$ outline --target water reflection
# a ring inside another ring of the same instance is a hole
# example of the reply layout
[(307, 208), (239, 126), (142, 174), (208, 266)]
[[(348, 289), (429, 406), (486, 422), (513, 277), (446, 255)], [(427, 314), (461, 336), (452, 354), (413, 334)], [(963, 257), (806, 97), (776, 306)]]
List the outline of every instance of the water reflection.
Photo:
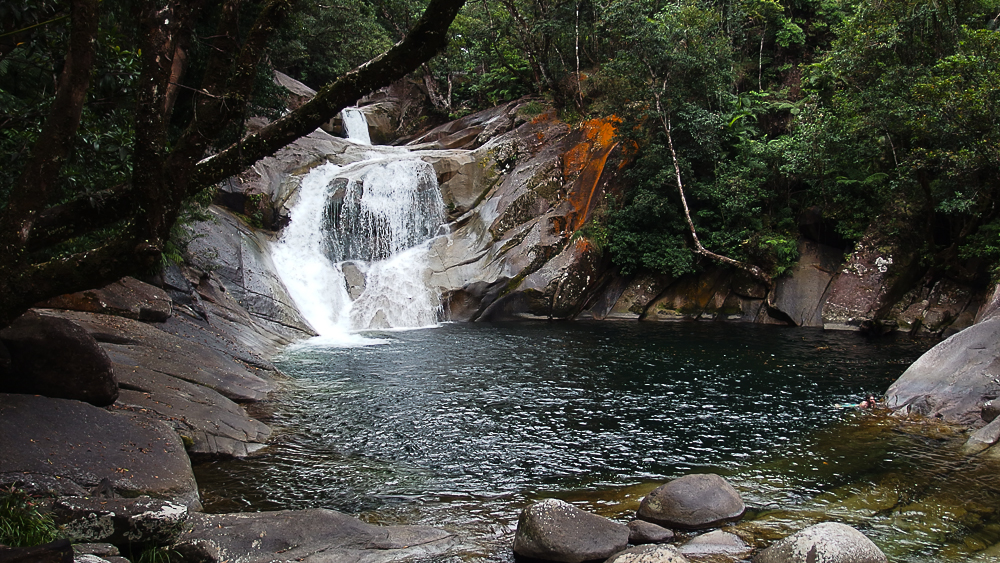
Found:
[[(928, 344), (899, 340), (870, 341), (856, 334), (700, 323), (549, 323), (497, 325), (449, 325), (433, 330), (381, 334), (387, 345), (358, 348), (299, 347), (278, 360), (281, 368), (292, 377), (274, 407), (275, 444), (254, 460), (200, 466), (197, 472), (208, 509), (218, 511), (329, 507), (381, 522), (418, 522), (455, 529), (470, 539), (465, 559), (506, 561), (517, 512), (531, 499), (555, 495), (612, 518), (627, 518), (643, 495), (663, 480), (699, 470), (725, 473), (743, 493), (756, 518), (740, 525), (764, 541), (828, 518), (852, 523), (870, 533), (894, 561), (918, 561), (997, 542), (992, 510), (999, 505), (993, 474), (976, 470), (957, 480), (953, 451), (962, 439), (946, 433), (934, 440), (868, 413), (835, 407), (884, 390)], [(983, 489), (981, 503), (969, 503), (967, 490)]]

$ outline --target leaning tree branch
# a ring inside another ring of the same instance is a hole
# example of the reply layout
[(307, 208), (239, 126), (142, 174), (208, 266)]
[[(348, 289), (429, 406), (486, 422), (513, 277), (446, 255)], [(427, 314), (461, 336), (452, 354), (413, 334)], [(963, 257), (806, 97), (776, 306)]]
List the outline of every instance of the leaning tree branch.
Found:
[(298, 138), (313, 131), (341, 110), (371, 91), (400, 79), (417, 69), (426, 60), (443, 50), (447, 43), (447, 30), (466, 0), (431, 0), (421, 17), (408, 35), (388, 51), (322, 88), (314, 98), (295, 111), (279, 119), (259, 131), (244, 138), (217, 154), (198, 162), (196, 175), (190, 185), (189, 195), (238, 173), (262, 158), (269, 156)]
[(758, 266), (737, 260), (711, 251), (704, 247), (700, 241), (692, 219), (683, 184), (681, 170), (672, 137), (672, 125), (669, 112), (664, 112), (661, 100), (662, 94), (666, 92), (669, 79), (669, 74), (663, 81), (661, 91), (653, 93), (657, 112), (667, 139), (675, 174), (675, 179), (682, 204), (685, 218), (695, 249), (696, 253), (716, 261), (744, 270), (765, 283), (768, 288), (768, 305), (773, 307), (774, 282), (770, 275)]

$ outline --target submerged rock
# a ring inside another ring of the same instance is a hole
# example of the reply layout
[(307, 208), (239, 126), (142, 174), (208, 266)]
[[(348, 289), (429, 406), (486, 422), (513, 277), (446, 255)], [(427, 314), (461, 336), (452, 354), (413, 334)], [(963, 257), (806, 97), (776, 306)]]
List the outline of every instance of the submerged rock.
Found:
[(674, 480), (655, 489), (642, 500), (638, 513), (639, 518), (669, 527), (691, 530), (704, 529), (741, 518), (746, 508), (738, 492), (720, 476), (713, 474), (690, 474)]
[(629, 543), (635, 545), (666, 542), (672, 540), (675, 536), (673, 531), (653, 523), (641, 520), (635, 520), (628, 523), (629, 533)]
[(555, 499), (546, 499), (524, 509), (519, 519), (513, 546), (514, 552), (520, 556), (549, 561), (572, 563), (604, 559), (624, 549), (628, 543), (629, 531), (627, 526), (581, 510), (563, 501)]
[(188, 521), (190, 529), (181, 536), (175, 548), (189, 560), (213, 563), (226, 561), (246, 563), (268, 563), (272, 561), (313, 561), (317, 562), (360, 561), (375, 563), (441, 556), (451, 545), (448, 532), (424, 526), (375, 526), (341, 513), (325, 509), (310, 510), (228, 514), (192, 514)]
[(876, 545), (863, 534), (850, 526), (834, 522), (826, 522), (809, 527), (775, 543), (753, 558), (753, 563), (887, 563), (887, 558)]
[(695, 537), (679, 548), (680, 553), (695, 561), (734, 561), (743, 559), (750, 555), (752, 548), (743, 541), (739, 536), (719, 530), (715, 530)]
[(688, 563), (688, 559), (672, 546), (666, 545), (645, 545), (631, 548), (618, 553), (606, 561), (606, 563)]

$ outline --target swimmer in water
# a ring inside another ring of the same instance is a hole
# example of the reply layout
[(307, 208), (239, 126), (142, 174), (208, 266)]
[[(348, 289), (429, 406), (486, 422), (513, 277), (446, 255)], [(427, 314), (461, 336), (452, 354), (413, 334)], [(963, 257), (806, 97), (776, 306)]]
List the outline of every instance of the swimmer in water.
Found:
[(866, 399), (861, 402), (858, 407), (862, 409), (871, 409), (877, 407), (877, 400), (873, 395), (869, 394)]

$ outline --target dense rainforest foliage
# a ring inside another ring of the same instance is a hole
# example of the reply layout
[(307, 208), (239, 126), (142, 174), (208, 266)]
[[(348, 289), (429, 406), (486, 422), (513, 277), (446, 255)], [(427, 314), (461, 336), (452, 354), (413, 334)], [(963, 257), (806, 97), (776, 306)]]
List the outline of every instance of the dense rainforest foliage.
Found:
[[(970, 283), (986, 284), (1000, 258), (1000, 2), (988, 0), (470, 0), (450, 24), (448, 48), (439, 56), (410, 62), (440, 121), (527, 95), (543, 97), (569, 122), (613, 115), (630, 158), (629, 189), (614, 195), (584, 232), (626, 273), (645, 269), (678, 275), (704, 266), (707, 258), (726, 258), (768, 279), (784, 272), (795, 259), (801, 233), (846, 250), (865, 237), (906, 250), (914, 267)], [(163, 186), (157, 174), (175, 183), (178, 150), (197, 160), (215, 151), (248, 153), (210, 174), (191, 168), (182, 197), (195, 196), (224, 173), (264, 152), (231, 143), (242, 136), (248, 115), (277, 116), (282, 103), (267, 71), (275, 68), (318, 88), (391, 47), (417, 26), (422, 14), (444, 9), (422, 0), (284, 1), (255, 0), (146, 2), (102, 0), (92, 25), (94, 52), (78, 130), (72, 131), (46, 202), (50, 207), (90, 201), (75, 211), (112, 208), (121, 217), (86, 228), (59, 226), (56, 243), (26, 247), (33, 265), (63, 260), (122, 236), (158, 199), (152, 196), (133, 198), (121, 211), (104, 196), (111, 186)], [(11, 0), (0, 4), (0, 200), (8, 216), (58, 98), (81, 0)], [(210, 123), (215, 133), (189, 146), (210, 101), (226, 116)], [(189, 20), (174, 34), (142, 13), (170, 10)], [(156, 139), (149, 139), (146, 107), (156, 97)], [(149, 90), (150, 69), (158, 63), (161, 91)], [(173, 225), (181, 211), (176, 207), (162, 218)], [(168, 62), (148, 61), (153, 48)], [(154, 238), (167, 240), (160, 225)]]

